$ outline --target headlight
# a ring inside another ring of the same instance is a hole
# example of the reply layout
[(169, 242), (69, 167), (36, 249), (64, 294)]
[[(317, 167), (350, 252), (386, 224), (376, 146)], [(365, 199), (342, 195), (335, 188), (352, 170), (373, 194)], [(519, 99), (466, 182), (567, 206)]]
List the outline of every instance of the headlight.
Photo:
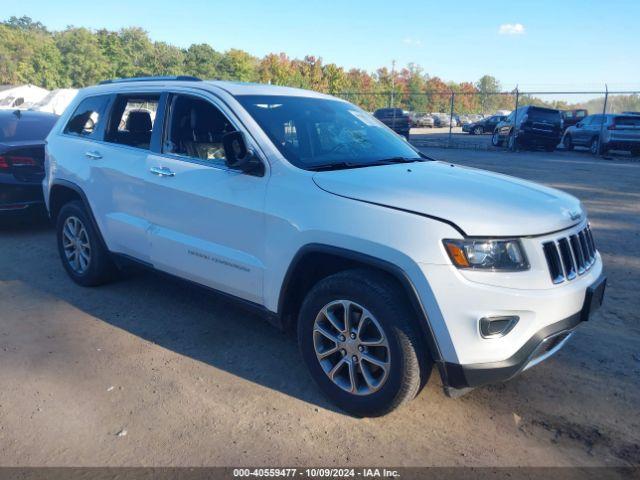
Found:
[(476, 269), (494, 271), (521, 271), (529, 269), (529, 264), (520, 241), (516, 239), (497, 240), (483, 239), (475, 239), (455, 240), (442, 240), (446, 250), (455, 266), (464, 269)]

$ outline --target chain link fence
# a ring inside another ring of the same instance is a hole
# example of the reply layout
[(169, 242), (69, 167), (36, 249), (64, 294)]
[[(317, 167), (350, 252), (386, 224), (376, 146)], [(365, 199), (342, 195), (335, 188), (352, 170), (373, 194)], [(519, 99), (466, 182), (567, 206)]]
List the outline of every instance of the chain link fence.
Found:
[[(520, 107), (531, 105), (561, 110), (563, 121), (563, 130), (591, 115), (622, 114), (640, 114), (640, 91), (608, 91), (608, 89), (589, 91), (521, 91), (517, 88), (512, 91), (504, 92), (458, 92), (454, 91), (413, 93), (405, 91), (367, 92), (343, 92), (335, 95), (355, 104), (372, 113), (381, 108), (401, 108), (410, 118), (412, 126), (410, 134), (410, 141), (417, 146), (448, 148), (496, 149), (490, 140), (497, 120), (501, 120)], [(605, 122), (601, 120), (601, 128), (605, 128)], [(557, 148), (563, 148), (561, 143)]]

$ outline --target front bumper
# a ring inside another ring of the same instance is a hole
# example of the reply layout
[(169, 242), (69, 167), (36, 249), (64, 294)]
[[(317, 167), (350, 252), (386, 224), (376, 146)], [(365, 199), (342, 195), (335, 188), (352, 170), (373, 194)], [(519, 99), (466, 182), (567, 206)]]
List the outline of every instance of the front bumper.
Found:
[(584, 302), (581, 310), (567, 318), (549, 325), (536, 332), (516, 353), (507, 359), (502, 361), (464, 365), (446, 362), (441, 365), (441, 373), (445, 387), (457, 389), (465, 389), (508, 380), (525, 370), (534, 366), (551, 356), (561, 349), (574, 332), (575, 328), (581, 323), (588, 320), (591, 314), (602, 304), (607, 277), (601, 276), (587, 290)]

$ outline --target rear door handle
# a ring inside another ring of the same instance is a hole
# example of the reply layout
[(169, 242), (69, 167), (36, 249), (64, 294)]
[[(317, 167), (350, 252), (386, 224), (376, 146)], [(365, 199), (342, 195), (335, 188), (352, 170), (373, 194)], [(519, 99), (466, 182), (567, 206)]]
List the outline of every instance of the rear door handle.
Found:
[(89, 151), (84, 153), (87, 158), (95, 160), (102, 159), (102, 155), (97, 151)]
[(150, 167), (150, 172), (156, 175), (163, 177), (171, 177), (175, 176), (175, 173), (169, 169), (165, 167)]

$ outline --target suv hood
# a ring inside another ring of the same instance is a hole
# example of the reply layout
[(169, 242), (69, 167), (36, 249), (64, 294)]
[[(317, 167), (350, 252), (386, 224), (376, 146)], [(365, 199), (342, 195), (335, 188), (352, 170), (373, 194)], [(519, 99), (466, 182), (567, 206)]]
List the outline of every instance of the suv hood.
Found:
[(584, 216), (579, 200), (564, 192), (508, 176), (436, 161), (421, 162), (319, 172), (313, 176), (316, 185), (327, 192), (353, 199), (408, 211), (432, 217), (454, 224), (468, 236), (524, 236), (539, 235), (569, 228), (582, 220)]

